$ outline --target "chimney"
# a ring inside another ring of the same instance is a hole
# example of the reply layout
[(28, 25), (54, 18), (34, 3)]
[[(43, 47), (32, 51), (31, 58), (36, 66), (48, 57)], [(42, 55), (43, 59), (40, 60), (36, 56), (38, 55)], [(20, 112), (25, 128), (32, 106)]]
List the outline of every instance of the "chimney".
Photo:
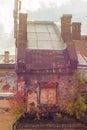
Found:
[(72, 39), (75, 40), (80, 40), (81, 38), (81, 23), (79, 22), (73, 22), (72, 25)]
[(72, 15), (70, 14), (64, 14), (61, 18), (61, 35), (64, 41), (70, 41), (71, 39), (71, 21)]
[(25, 59), (25, 52), (27, 41), (27, 14), (21, 13), (19, 13), (19, 24), (17, 36), (17, 59)]
[(4, 62), (8, 63), (9, 61), (9, 51), (5, 51), (4, 54)]

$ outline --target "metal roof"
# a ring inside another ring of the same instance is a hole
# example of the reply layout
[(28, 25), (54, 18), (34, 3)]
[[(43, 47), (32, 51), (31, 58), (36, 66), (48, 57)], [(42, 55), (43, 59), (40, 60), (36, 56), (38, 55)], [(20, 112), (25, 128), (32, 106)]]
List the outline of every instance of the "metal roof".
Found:
[(86, 67), (87, 69), (87, 40), (80, 40), (72, 42), (74, 43), (77, 55), (78, 59), (78, 68), (79, 66)]
[(77, 53), (79, 65), (86, 65), (87, 67), (87, 56), (86, 58), (83, 54), (82, 56), (78, 51)]
[(43, 49), (47, 50), (45, 49), (54, 50), (64, 50), (66, 47), (66, 45), (63, 41), (61, 37), (60, 32), (57, 25), (55, 23), (47, 21), (48, 22), (44, 21), (40, 22), (42, 21), (30, 21), (32, 22), (28, 22), (27, 25), (27, 48), (32, 49)]

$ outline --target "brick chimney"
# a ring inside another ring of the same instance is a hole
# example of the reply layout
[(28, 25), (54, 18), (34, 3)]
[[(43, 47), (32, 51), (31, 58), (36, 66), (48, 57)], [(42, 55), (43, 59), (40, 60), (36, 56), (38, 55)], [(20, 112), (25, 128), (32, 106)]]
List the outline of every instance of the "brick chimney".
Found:
[(75, 40), (80, 40), (81, 38), (81, 23), (79, 22), (73, 22), (72, 25), (72, 39)]
[(17, 59), (21, 59), (19, 60), (24, 59), (25, 59), (25, 52), (27, 41), (27, 14), (21, 13), (19, 13), (19, 24), (17, 36)]
[(9, 61), (9, 51), (5, 51), (4, 54), (4, 62), (8, 63)]
[(61, 18), (61, 35), (64, 41), (70, 41), (71, 39), (71, 21), (72, 15), (70, 14), (64, 14)]

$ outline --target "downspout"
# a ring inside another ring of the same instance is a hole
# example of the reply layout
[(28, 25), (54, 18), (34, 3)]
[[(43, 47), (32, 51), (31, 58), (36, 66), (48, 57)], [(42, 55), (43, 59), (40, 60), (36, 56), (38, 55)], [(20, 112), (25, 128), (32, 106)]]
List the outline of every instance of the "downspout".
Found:
[(10, 130), (16, 130), (16, 124), (17, 120), (15, 120), (11, 123), (10, 128)]

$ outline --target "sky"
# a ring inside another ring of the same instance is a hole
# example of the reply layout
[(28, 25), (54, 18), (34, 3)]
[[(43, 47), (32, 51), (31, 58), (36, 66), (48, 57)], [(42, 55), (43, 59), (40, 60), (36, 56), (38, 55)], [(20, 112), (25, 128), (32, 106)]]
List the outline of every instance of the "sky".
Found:
[[(41, 20), (52, 21), (56, 21), (60, 22), (60, 17), (64, 14), (72, 14), (73, 18), (72, 17), (72, 21), (77, 21), (82, 23), (82, 28), (81, 33), (83, 34), (87, 34), (87, 0), (22, 0), (22, 4), (21, 9), (22, 12), (27, 12), (28, 14), (28, 20)], [(11, 54), (15, 54), (15, 43), (13, 27), (14, 23), (13, 22), (13, 16), (14, 0), (0, 0), (0, 46), (1, 44), (0, 51), (0, 55), (3, 55), (4, 53), (4, 51), (10, 51)]]

